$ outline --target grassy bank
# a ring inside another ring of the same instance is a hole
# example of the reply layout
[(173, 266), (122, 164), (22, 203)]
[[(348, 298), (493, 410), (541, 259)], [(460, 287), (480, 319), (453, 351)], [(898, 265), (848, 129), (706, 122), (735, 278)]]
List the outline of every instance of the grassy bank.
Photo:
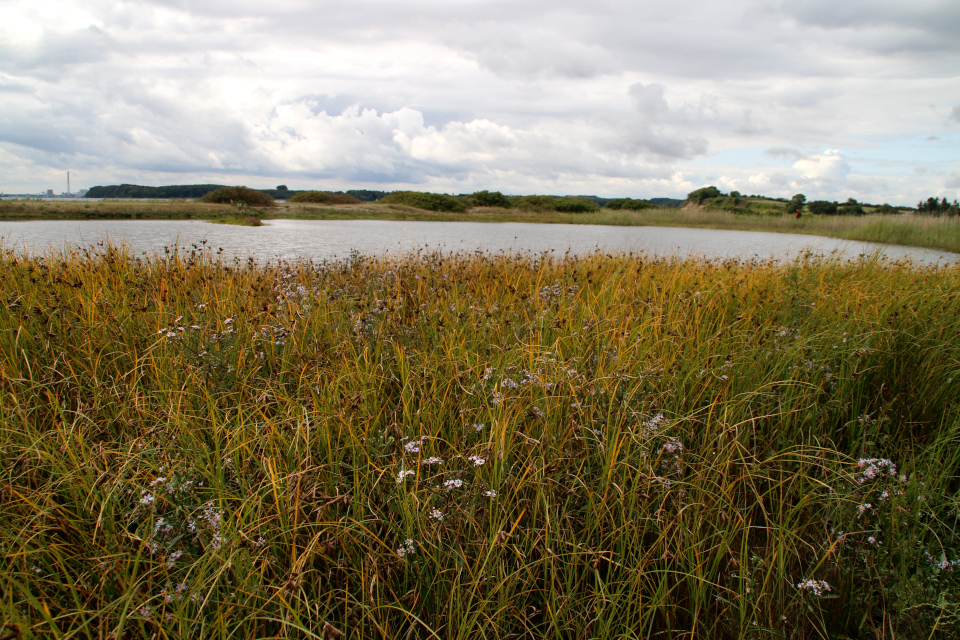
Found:
[(0, 255), (5, 297), (0, 308), (0, 553), (0, 620), (15, 637), (142, 638), (204, 637), (363, 638), (950, 638), (960, 630), (957, 522), (960, 416), (960, 268), (924, 269), (889, 262), (703, 263), (594, 255), (576, 258), (417, 255), (317, 264), (222, 262), (198, 252), (144, 260), (109, 249), (41, 258)]
[(259, 219), (263, 217), (265, 209), (251, 208), (240, 209), (231, 205), (206, 203), (197, 201), (175, 200), (135, 201), (106, 201), (88, 202), (78, 201), (0, 200), (0, 220), (82, 220), (87, 219), (128, 220), (200, 219), (220, 223), (259, 226)]

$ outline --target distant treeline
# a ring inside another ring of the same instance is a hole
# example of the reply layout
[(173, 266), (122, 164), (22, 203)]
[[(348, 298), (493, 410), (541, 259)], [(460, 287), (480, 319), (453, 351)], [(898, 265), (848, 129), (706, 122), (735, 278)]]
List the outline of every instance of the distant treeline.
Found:
[[(505, 195), (497, 191), (480, 191), (469, 194), (452, 195), (411, 191), (352, 190), (332, 192), (290, 190), (283, 184), (273, 189), (252, 190), (276, 200), (333, 205), (362, 201), (367, 202), (380, 201), (386, 204), (398, 204), (427, 210), (453, 212), (479, 207), (514, 208), (539, 212), (584, 213), (606, 210), (639, 210), (656, 207), (673, 208), (696, 206), (754, 215), (796, 215), (804, 213), (819, 215), (863, 215), (868, 213), (891, 214), (912, 211), (923, 214), (945, 216), (960, 215), (959, 203), (933, 197), (919, 203), (915, 208), (885, 204), (868, 204), (849, 198), (844, 202), (817, 200), (808, 202), (804, 194), (796, 194), (790, 199), (741, 194), (738, 190), (724, 193), (714, 186), (703, 187), (688, 194), (686, 199), (664, 198), (639, 199), (625, 198), (603, 198), (592, 195), (568, 196), (534, 195)], [(93, 187), (84, 196), (88, 198), (117, 199), (170, 199), (177, 198), (200, 199), (219, 190), (231, 191), (238, 188), (213, 184), (191, 185), (174, 185), (155, 187), (127, 184)], [(233, 202), (237, 197), (232, 196), (225, 201)]]
[[(605, 207), (613, 209), (637, 209), (652, 206), (668, 208), (679, 208), (685, 201), (681, 199), (669, 198), (653, 198), (646, 200), (634, 200), (627, 198), (603, 198), (592, 195), (570, 196), (505, 196), (499, 192), (483, 191), (455, 196), (442, 196), (446, 198), (455, 198), (466, 206), (491, 206), (531, 208), (552, 208), (555, 202), (560, 208), (593, 209), (588, 205), (577, 204), (573, 201), (587, 201), (595, 203), (597, 207)], [(229, 187), (225, 185), (210, 184), (194, 185), (174, 185), (155, 187), (127, 184), (95, 186), (85, 194), (85, 198), (114, 199), (170, 199), (177, 198), (198, 199), (216, 190)], [(409, 194), (420, 193), (406, 191), (392, 192), (373, 190), (348, 190), (326, 193), (348, 196), (364, 202), (370, 202), (380, 200), (391, 194), (397, 194), (392, 201), (417, 199)], [(289, 200), (298, 194), (312, 194), (318, 192), (291, 190), (282, 184), (274, 189), (261, 189), (257, 190), (279, 200)], [(442, 194), (426, 194), (421, 200), (439, 201)]]
[(799, 193), (790, 198), (772, 198), (759, 195), (745, 195), (735, 190), (725, 194), (715, 186), (708, 186), (690, 192), (683, 204), (687, 206), (701, 206), (709, 209), (729, 211), (735, 213), (757, 215), (801, 215), (805, 212), (816, 215), (854, 215), (877, 214), (897, 214), (914, 211), (921, 214), (944, 216), (960, 215), (960, 208), (956, 200), (952, 204), (946, 199), (930, 198), (919, 203), (916, 209), (904, 206), (896, 206), (888, 204), (872, 204), (860, 202), (853, 198), (849, 198), (844, 202), (820, 200), (808, 201), (804, 194)]
[[(198, 199), (213, 191), (227, 187), (227, 185), (208, 184), (196, 185), (174, 185), (155, 187), (127, 184), (120, 185), (96, 186), (91, 188), (83, 197), (90, 198), (117, 199), (127, 198), (138, 199), (160, 199), (183, 198)], [(389, 192), (369, 190), (351, 190), (344, 192), (332, 192), (337, 194), (344, 193), (362, 201), (375, 201), (385, 196)], [(294, 190), (287, 189), (283, 184), (274, 189), (262, 189), (258, 190), (276, 199), (286, 200), (301, 192)]]

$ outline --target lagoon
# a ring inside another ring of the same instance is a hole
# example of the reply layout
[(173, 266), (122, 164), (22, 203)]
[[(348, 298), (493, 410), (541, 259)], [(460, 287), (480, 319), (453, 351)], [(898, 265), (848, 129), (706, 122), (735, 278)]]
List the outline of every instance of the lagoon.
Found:
[(244, 227), (189, 220), (53, 220), (0, 222), (0, 243), (4, 248), (37, 253), (77, 246), (88, 246), (107, 241), (128, 246), (133, 253), (160, 254), (167, 247), (190, 247), (206, 240), (206, 247), (233, 257), (252, 257), (258, 260), (326, 260), (344, 258), (353, 253), (376, 255), (404, 253), (418, 250), (456, 252), (587, 253), (595, 251), (644, 253), (657, 256), (790, 260), (807, 251), (825, 254), (836, 253), (848, 258), (879, 253), (896, 260), (908, 259), (923, 264), (960, 264), (960, 254), (908, 247), (849, 241), (809, 235), (685, 228), (513, 223), (444, 222), (364, 220), (266, 220), (263, 227)]

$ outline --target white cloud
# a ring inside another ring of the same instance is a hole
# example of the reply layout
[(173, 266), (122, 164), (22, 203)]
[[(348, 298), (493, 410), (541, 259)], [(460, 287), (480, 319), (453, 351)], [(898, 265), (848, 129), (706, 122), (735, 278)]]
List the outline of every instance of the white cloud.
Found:
[(838, 150), (827, 149), (824, 153), (809, 156), (795, 162), (793, 167), (801, 172), (801, 178), (812, 180), (842, 181), (846, 179), (851, 169), (850, 165), (846, 162), (842, 153)]

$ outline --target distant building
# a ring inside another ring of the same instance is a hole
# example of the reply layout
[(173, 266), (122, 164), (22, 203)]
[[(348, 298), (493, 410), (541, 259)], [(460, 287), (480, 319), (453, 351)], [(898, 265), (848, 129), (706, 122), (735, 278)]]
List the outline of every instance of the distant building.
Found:
[(53, 189), (48, 189), (45, 195), (51, 197), (55, 195)]

